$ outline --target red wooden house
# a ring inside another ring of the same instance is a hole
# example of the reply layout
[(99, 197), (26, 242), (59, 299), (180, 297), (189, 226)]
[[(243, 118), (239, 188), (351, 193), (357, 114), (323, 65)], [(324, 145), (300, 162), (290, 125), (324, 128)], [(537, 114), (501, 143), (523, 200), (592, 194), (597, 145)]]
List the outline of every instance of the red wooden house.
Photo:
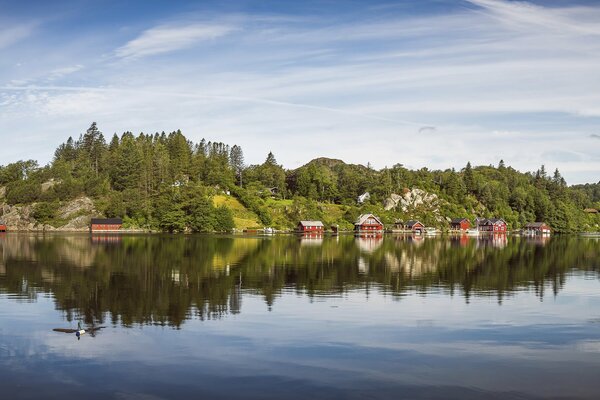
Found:
[(361, 214), (355, 223), (354, 228), (355, 232), (360, 233), (383, 233), (384, 225), (379, 218), (371, 214)]
[(91, 218), (90, 231), (92, 232), (96, 232), (100, 231), (104, 232), (111, 231), (117, 231), (121, 229), (122, 225), (122, 219), (118, 218)]
[(420, 234), (424, 233), (425, 228), (423, 223), (417, 220), (408, 220), (405, 225), (405, 229), (408, 230), (412, 231), (414, 233)]
[(503, 233), (507, 233), (507, 223), (503, 219), (497, 218), (493, 218), (489, 219), (486, 219), (479, 221), (478, 230), (482, 232)]
[(462, 230), (468, 230), (471, 226), (471, 225), (470, 221), (466, 218), (455, 218), (451, 220), (450, 225), (450, 229), (453, 230), (457, 231)]
[(0, 232), (6, 232), (7, 230), (6, 224), (4, 222), (0, 221)]
[(300, 232), (305, 233), (323, 233), (324, 231), (324, 224), (320, 221), (300, 221), (297, 226), (297, 230)]

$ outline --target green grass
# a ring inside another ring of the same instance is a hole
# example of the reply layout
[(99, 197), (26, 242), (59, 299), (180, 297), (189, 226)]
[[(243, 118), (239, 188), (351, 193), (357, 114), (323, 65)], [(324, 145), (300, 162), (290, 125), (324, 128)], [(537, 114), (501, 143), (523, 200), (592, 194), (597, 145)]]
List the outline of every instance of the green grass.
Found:
[(263, 226), (256, 214), (244, 207), (235, 197), (223, 195), (217, 195), (213, 197), (213, 204), (216, 206), (225, 206), (231, 210), (233, 217), (236, 229), (244, 229)]

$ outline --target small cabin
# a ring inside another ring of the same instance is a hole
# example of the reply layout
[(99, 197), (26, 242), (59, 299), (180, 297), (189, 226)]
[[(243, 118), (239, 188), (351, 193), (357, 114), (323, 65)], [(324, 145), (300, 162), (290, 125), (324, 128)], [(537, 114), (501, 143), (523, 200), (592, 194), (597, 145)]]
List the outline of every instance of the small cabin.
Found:
[(324, 231), (324, 224), (320, 221), (299, 221), (298, 226), (297, 224), (297, 229), (299, 232), (308, 233), (323, 233)]
[(533, 234), (546, 235), (551, 233), (551, 228), (546, 224), (542, 222), (532, 222), (534, 223), (529, 223), (525, 225), (524, 230), (527, 233)]
[(413, 232), (414, 233), (420, 234), (424, 233), (425, 229), (425, 228), (424, 224), (417, 220), (410, 220), (406, 222), (405, 226), (405, 230), (408, 230)]
[(2, 221), (0, 221), (0, 232), (6, 232), (7, 230), (6, 224)]
[(464, 231), (468, 230), (471, 226), (469, 219), (465, 218), (455, 218), (451, 220), (450, 225), (450, 229), (456, 231)]
[(123, 222), (121, 218), (91, 218), (90, 231), (95, 232), (100, 231), (104, 232), (111, 231), (119, 231), (122, 227)]
[(593, 214), (597, 214), (600, 212), (597, 209), (593, 208), (588, 208), (584, 209), (585, 214), (586, 213)]
[(490, 219), (484, 219), (479, 221), (478, 226), (478, 230), (482, 232), (503, 233), (507, 233), (507, 223), (503, 219), (499, 218), (492, 218)]
[(372, 214), (361, 214), (357, 220), (354, 225), (355, 232), (360, 233), (383, 233), (384, 225), (379, 218)]

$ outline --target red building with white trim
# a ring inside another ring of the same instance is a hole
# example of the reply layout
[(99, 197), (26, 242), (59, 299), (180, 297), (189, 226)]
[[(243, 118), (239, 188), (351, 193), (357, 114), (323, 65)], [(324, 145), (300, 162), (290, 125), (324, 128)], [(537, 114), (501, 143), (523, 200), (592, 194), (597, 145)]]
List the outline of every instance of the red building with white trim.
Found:
[(325, 228), (324, 229), (324, 224), (320, 221), (308, 221), (304, 220), (306, 221), (299, 221), (297, 228), (298, 231), (304, 233), (323, 233)]
[(357, 220), (354, 225), (354, 231), (357, 233), (376, 233), (380, 234), (383, 233), (384, 225), (379, 218), (372, 214), (361, 214)]
[(413, 233), (420, 234), (424, 233), (425, 228), (424, 224), (417, 220), (408, 220), (405, 225), (405, 229), (408, 230), (412, 231)]
[(4, 222), (0, 221), (0, 232), (6, 232), (7, 230), (6, 224)]

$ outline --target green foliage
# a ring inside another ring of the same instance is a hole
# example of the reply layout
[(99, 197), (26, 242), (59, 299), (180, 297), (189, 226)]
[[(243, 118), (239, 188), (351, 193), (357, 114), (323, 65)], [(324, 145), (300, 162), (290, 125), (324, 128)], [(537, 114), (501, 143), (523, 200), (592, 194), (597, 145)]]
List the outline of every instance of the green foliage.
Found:
[[(400, 163), (377, 171), (369, 166), (347, 164), (340, 160), (320, 158), (294, 170), (285, 170), (270, 151), (263, 164), (246, 166), (240, 146), (202, 140), (195, 144), (188, 140), (181, 131), (134, 135), (130, 132), (112, 136), (108, 145), (96, 124), (92, 124), (76, 141), (71, 137), (56, 149), (52, 163), (40, 168), (35, 160), (20, 161), (0, 167), (0, 185), (6, 188), (6, 201), (10, 204), (27, 204), (36, 202), (56, 204), (84, 195), (93, 198), (99, 211), (110, 217), (122, 217), (131, 226), (174, 231), (228, 231), (234, 226), (230, 211), (212, 206), (211, 196), (229, 191), (251, 212), (257, 215), (264, 226), (293, 228), (299, 219), (315, 219), (349, 228), (359, 213), (374, 212), (389, 224), (397, 220), (418, 219), (430, 226), (447, 227), (445, 217), (503, 217), (514, 230), (527, 222), (544, 221), (559, 233), (600, 229), (597, 215), (583, 213), (584, 208), (600, 206), (600, 183), (568, 187), (558, 169), (549, 174), (544, 166), (533, 173), (520, 173), (501, 161), (497, 166), (472, 166), (469, 161), (462, 170), (409, 170)], [(416, 188), (435, 194), (439, 200), (435, 208), (422, 205), (406, 209), (383, 210), (383, 202), (393, 194), (401, 195)], [(45, 205), (38, 210), (39, 220), (51, 220), (50, 209)], [(357, 204), (357, 197), (368, 191), (371, 199), (362, 204)], [(41, 184), (54, 179), (54, 185), (47, 185), (42, 193)]]
[(41, 202), (36, 204), (33, 210), (32, 214), (35, 219), (43, 224), (47, 224), (54, 220), (57, 216), (57, 212), (60, 206), (59, 202)]

